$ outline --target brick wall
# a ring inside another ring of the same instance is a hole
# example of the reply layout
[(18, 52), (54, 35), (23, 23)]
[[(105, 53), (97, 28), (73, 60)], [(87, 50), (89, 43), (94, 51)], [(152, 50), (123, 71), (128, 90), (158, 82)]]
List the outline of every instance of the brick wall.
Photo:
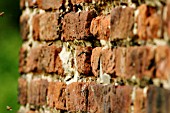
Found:
[(20, 19), (21, 35), (23, 42), (20, 52), (19, 67), (20, 77), (18, 80), (18, 100), (21, 106), (18, 113), (62, 113), (66, 112), (91, 113), (170, 113), (170, 26), (170, 0), (95, 0), (20, 0), (20, 5), (22, 12)]

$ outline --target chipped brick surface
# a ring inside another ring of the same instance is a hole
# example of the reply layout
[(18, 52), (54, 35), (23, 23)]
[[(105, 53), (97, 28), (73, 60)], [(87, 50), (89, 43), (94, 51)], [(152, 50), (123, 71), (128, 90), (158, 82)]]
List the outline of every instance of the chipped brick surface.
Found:
[(49, 83), (48, 92), (48, 97), (47, 95), (48, 101), (48, 105), (53, 108), (64, 110), (66, 110), (66, 93), (65, 88), (66, 90), (66, 84), (61, 82), (51, 82)]
[(45, 40), (47, 41), (59, 39), (60, 31), (59, 15), (58, 13), (49, 13), (51, 12), (48, 13), (38, 14), (33, 17), (33, 38), (36, 40)]
[(78, 46), (76, 49), (76, 58), (77, 64), (78, 72), (82, 74), (89, 75), (91, 72), (91, 58), (92, 48), (90, 47), (82, 47)]
[(115, 49), (109, 49), (111, 48), (102, 50), (101, 55), (102, 67), (103, 73), (108, 73), (106, 74), (114, 75), (115, 73), (115, 56), (116, 58), (115, 53)]
[(129, 7), (124, 8), (118, 7), (116, 8), (114, 8), (111, 13), (111, 24), (110, 22), (111, 26), (110, 24), (111, 28), (111, 40), (120, 39), (126, 39), (127, 37), (131, 37), (133, 35), (132, 31), (134, 22), (134, 18), (133, 13), (134, 13), (134, 9), (133, 9)]
[(110, 17), (111, 19), (110, 15), (106, 15), (108, 16), (98, 16), (92, 20), (90, 28), (90, 32), (96, 37), (98, 38), (96, 39), (104, 40), (108, 40), (110, 36)]
[(87, 111), (87, 101), (88, 103), (87, 99), (88, 99), (87, 97), (88, 93), (87, 88), (88, 90), (88, 85), (87, 83), (79, 82), (74, 82), (70, 84), (69, 84), (66, 89), (66, 102), (67, 110), (72, 111)]
[(85, 40), (91, 37), (93, 35), (90, 32), (90, 27), (92, 19), (96, 16), (95, 12), (93, 11), (83, 11), (81, 12), (76, 12), (78, 13), (72, 12), (71, 12), (65, 15), (63, 20), (63, 24), (62, 28), (63, 32), (62, 36), (62, 40), (67, 41), (76, 39), (78, 40), (82, 39)]
[(20, 77), (18, 80), (18, 92), (19, 90), (18, 99), (19, 103), (23, 105), (26, 105), (27, 101), (27, 83), (26, 79)]
[(101, 50), (103, 49), (101, 47), (97, 47), (92, 50), (91, 61), (92, 71), (95, 76), (99, 76), (100, 64)]

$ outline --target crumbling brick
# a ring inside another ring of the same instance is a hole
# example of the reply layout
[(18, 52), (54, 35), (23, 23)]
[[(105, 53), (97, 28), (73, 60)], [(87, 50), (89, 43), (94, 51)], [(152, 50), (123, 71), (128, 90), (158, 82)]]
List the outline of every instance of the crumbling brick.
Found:
[(108, 16), (98, 16), (92, 20), (90, 28), (90, 32), (96, 37), (98, 38), (96, 39), (104, 40), (108, 40), (110, 36), (110, 17), (111, 19), (110, 15), (106, 15)]
[(95, 76), (99, 76), (100, 66), (100, 60), (102, 48), (101, 47), (97, 47), (93, 49), (92, 52), (91, 59), (91, 63), (92, 71)]
[(92, 48), (90, 47), (82, 47), (78, 46), (76, 49), (76, 57), (78, 72), (81, 74), (89, 75), (91, 72), (91, 58)]

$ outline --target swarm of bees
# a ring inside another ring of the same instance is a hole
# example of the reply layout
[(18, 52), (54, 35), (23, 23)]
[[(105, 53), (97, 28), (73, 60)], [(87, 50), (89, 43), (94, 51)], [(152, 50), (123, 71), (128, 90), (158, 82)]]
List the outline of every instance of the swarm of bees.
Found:
[(0, 12), (0, 16), (3, 16), (4, 14), (4, 12)]

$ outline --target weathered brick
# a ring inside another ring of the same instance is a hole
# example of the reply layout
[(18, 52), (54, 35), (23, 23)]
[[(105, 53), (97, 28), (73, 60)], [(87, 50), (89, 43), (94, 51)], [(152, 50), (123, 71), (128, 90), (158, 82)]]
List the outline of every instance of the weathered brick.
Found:
[(48, 95), (47, 96), (48, 100), (48, 104), (51, 108), (55, 108), (53, 107), (57, 108), (55, 109), (66, 110), (66, 93), (65, 88), (66, 90), (66, 84), (61, 82), (51, 82), (49, 84), (48, 91)]
[(20, 77), (18, 80), (18, 92), (19, 92), (18, 96), (18, 100), (20, 104), (25, 105), (26, 105), (27, 101), (27, 83), (26, 79)]
[(63, 4), (67, 1), (65, 0), (37, 0), (38, 7), (45, 10), (57, 9), (58, 10), (63, 6), (61, 5), (65, 5)]
[(132, 87), (128, 86), (119, 86), (117, 87), (111, 84), (109, 85), (104, 86), (104, 85), (97, 84), (95, 85), (89, 85), (89, 89), (88, 104), (88, 111), (91, 113), (110, 113), (110, 112), (113, 113), (113, 112), (118, 113), (130, 113), (131, 107), (131, 99)]
[(91, 59), (92, 47), (82, 47), (78, 46), (76, 49), (76, 58), (78, 71), (81, 75), (82, 74), (89, 75), (91, 72)]
[(123, 47), (118, 47), (116, 50), (116, 61), (115, 59), (116, 63), (115, 67), (116, 75), (117, 76), (123, 77), (127, 76), (126, 73), (126, 64), (125, 66), (126, 62), (126, 53), (127, 49)]
[(32, 21), (33, 27), (33, 36), (34, 40), (42, 40), (49, 41), (59, 39), (60, 31), (59, 15), (58, 13), (48, 12), (46, 13), (40, 14), (36, 14), (33, 18), (33, 23)]
[(95, 12), (93, 11), (84, 11), (80, 12), (76, 12), (78, 13), (72, 12), (65, 15), (62, 24), (63, 22), (62, 31), (63, 29), (62, 40), (67, 41), (77, 39), (77, 40), (84, 39), (82, 40), (89, 39), (90, 35), (91, 37), (92, 35), (90, 32), (90, 27), (92, 19), (96, 16)]
[(103, 73), (106, 73), (111, 75), (115, 75), (115, 58), (116, 60), (115, 56), (116, 58), (115, 49), (108, 48), (110, 49), (106, 49), (102, 50), (101, 55), (102, 69)]
[(149, 113), (170, 113), (170, 107), (169, 109), (170, 101), (170, 91), (159, 87), (151, 86), (150, 86), (147, 91), (146, 106), (146, 112)]
[(139, 13), (137, 17), (137, 23), (138, 27), (137, 29), (138, 35), (140, 39), (148, 39), (159, 38), (161, 37), (162, 27), (161, 29), (162, 24), (161, 15), (157, 14), (156, 12), (156, 8), (149, 6), (148, 6), (145, 4), (142, 5), (138, 7)]
[(91, 63), (92, 71), (95, 76), (99, 76), (100, 64), (100, 60), (102, 48), (101, 47), (97, 47), (93, 49), (92, 52), (91, 59)]
[(47, 80), (40, 80), (40, 92), (39, 96), (40, 100), (39, 101), (39, 105), (46, 105), (47, 101), (46, 97), (47, 99), (46, 95), (47, 97), (48, 84), (49, 84)]
[(170, 47), (168, 46), (158, 46), (156, 49), (156, 57), (155, 55), (156, 59), (155, 57), (156, 63), (156, 77), (162, 79), (167, 80), (170, 76)]
[(28, 39), (29, 31), (29, 24), (28, 26), (29, 15), (21, 15), (20, 20), (20, 31), (21, 37), (24, 41)]
[(40, 81), (38, 80), (32, 80), (30, 83), (29, 87), (28, 85), (28, 102), (30, 105), (34, 105), (38, 106), (39, 105), (39, 101), (40, 87)]
[(30, 83), (30, 84), (28, 88), (28, 102), (29, 104), (39, 106), (46, 105), (46, 98), (47, 94), (48, 82), (47, 80), (37, 79), (39, 80), (32, 80)]
[(128, 78), (133, 76), (134, 75), (139, 78), (143, 78), (144, 76), (153, 77), (154, 75), (154, 71), (155, 67), (154, 62), (155, 64), (154, 57), (154, 51), (152, 49), (154, 48), (143, 46), (139, 46), (141, 47), (129, 47), (127, 50), (128, 52), (126, 56), (126, 72), (127, 76), (126, 77)]
[(50, 73), (51, 72), (57, 72), (58, 70), (56, 67), (57, 63), (60, 65), (61, 62), (55, 62), (60, 60), (56, 60), (57, 57), (59, 52), (61, 51), (61, 48), (56, 48), (58, 47), (51, 45), (53, 46), (42, 46), (41, 48), (41, 52), (38, 59), (38, 64), (37, 66), (38, 70), (43, 71), (41, 70), (45, 70), (45, 71)]
[(96, 37), (98, 38), (96, 39), (104, 40), (108, 40), (110, 36), (110, 17), (111, 19), (110, 15), (106, 15), (108, 16), (98, 16), (92, 20), (90, 28), (90, 32)]
[(132, 98), (136, 98), (134, 100), (134, 113), (146, 113), (146, 100), (145, 102), (146, 99), (146, 95), (145, 97), (143, 89), (137, 88), (135, 91), (135, 97)]
[(30, 50), (26, 59), (26, 67), (25, 72), (32, 72), (37, 71), (38, 59), (40, 55), (41, 49), (40, 47), (35, 47), (37, 48), (33, 48)]
[(88, 103), (87, 99), (88, 101), (87, 95), (88, 97), (88, 83), (79, 82), (75, 82), (73, 83), (72, 83), (68, 85), (67, 84), (66, 93), (66, 100), (67, 104), (66, 102), (67, 110), (70, 111), (87, 111), (87, 101)]
[(20, 73), (24, 73), (25, 72), (26, 64), (27, 51), (23, 48), (20, 48), (19, 57), (19, 71)]
[(88, 88), (88, 93), (89, 91), (88, 96), (88, 112), (93, 113), (102, 113), (103, 109), (102, 104), (103, 106), (103, 92), (104, 86), (101, 84), (90, 84)]
[(124, 39), (128, 37), (132, 37), (133, 35), (132, 31), (134, 22), (134, 9), (133, 9), (129, 7), (124, 8), (120, 7), (116, 7), (118, 8), (114, 8), (111, 13), (111, 24), (110, 22), (111, 26), (110, 24), (111, 28), (111, 41), (115, 40), (116, 39)]
[[(108, 109), (106, 105), (106, 107), (108, 110), (109, 111), (117, 113), (119, 112), (120, 113), (130, 113), (131, 111), (131, 106), (132, 100), (131, 102), (132, 87), (130, 86), (120, 86), (116, 87), (116, 92), (113, 91), (115, 91), (113, 87), (113, 85), (108, 86), (110, 87), (107, 86), (108, 89), (106, 90), (108, 91), (105, 101), (105, 103), (109, 103), (110, 101), (110, 105), (111, 109)], [(112, 91), (109, 89), (112, 88)]]
[(31, 49), (29, 54), (27, 58), (26, 72), (40, 72), (44, 71), (50, 73), (54, 73), (54, 72), (60, 75), (64, 74), (63, 73), (62, 63), (61, 60), (58, 55), (61, 50), (61, 48), (57, 48), (57, 47), (53, 45), (49, 46), (44, 45), (42, 46)]

